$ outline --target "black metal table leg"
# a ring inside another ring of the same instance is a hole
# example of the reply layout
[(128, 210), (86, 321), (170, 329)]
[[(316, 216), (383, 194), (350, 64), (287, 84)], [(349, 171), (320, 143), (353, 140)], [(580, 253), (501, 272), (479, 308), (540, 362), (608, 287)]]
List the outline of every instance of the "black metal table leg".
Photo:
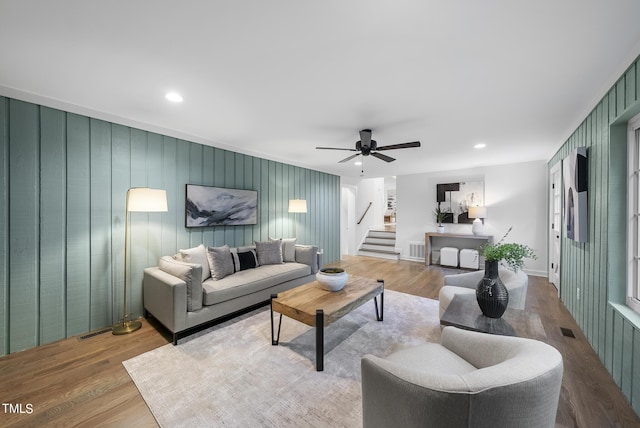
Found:
[(384, 308), (384, 281), (383, 279), (379, 279), (376, 281), (382, 284), (382, 291), (380, 295), (380, 308), (378, 308), (377, 297), (378, 296), (374, 297), (374, 303), (376, 311), (376, 317), (377, 321), (383, 321), (383, 316), (384, 316), (383, 312)]
[(317, 309), (316, 312), (316, 371), (323, 371), (324, 361), (324, 313), (322, 309)]
[(282, 318), (282, 314), (280, 314), (279, 322), (278, 325), (277, 336), (274, 335), (274, 331), (273, 310), (273, 302), (272, 302), (274, 298), (277, 298), (277, 294), (273, 294), (271, 295), (270, 304), (270, 311), (271, 329), (271, 333), (272, 345), (278, 345), (279, 343), (279, 339), (281, 327)]

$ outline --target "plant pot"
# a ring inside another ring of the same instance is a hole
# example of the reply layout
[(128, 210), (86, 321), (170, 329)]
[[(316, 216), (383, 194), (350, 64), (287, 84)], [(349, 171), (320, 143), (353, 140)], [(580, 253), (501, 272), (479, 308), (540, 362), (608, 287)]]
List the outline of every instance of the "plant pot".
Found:
[(328, 291), (333, 291), (333, 292), (342, 290), (346, 284), (348, 279), (348, 275), (343, 269), (337, 268), (322, 268), (316, 275), (316, 279), (322, 288)]
[(436, 227), (438, 233), (444, 233), (445, 229), (443, 225), (442, 227), (441, 225)]
[(476, 295), (477, 301), (482, 312), (486, 316), (492, 318), (500, 318), (504, 313), (507, 307), (509, 299), (509, 295), (507, 289), (499, 277), (498, 272), (498, 261), (485, 261), (485, 267), (484, 276), (477, 285), (476, 290)]

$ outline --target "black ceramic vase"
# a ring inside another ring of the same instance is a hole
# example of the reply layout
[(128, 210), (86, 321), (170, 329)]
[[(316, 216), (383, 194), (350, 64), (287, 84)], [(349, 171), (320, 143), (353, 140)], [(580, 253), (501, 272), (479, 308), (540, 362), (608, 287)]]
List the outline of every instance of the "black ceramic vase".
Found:
[(509, 299), (508, 291), (498, 276), (498, 261), (485, 261), (485, 269), (484, 276), (479, 282), (476, 288), (476, 295), (477, 301), (482, 312), (486, 316), (492, 318), (500, 318), (504, 313), (507, 307)]

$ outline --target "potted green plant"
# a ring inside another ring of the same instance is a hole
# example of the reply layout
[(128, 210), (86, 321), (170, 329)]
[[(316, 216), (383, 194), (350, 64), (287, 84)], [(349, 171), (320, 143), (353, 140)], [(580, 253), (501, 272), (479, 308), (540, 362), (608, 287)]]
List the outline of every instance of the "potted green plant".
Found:
[(442, 224), (443, 220), (444, 221), (446, 214), (445, 212), (441, 210), (439, 204), (433, 212), (433, 215), (434, 219), (437, 224), (437, 231), (441, 233), (444, 232), (444, 227)]
[(523, 267), (525, 258), (537, 259), (537, 258), (534, 252), (529, 246), (515, 243), (504, 243), (506, 238), (512, 230), (511, 226), (500, 241), (496, 244), (485, 244), (481, 249), (486, 263), (487, 262), (498, 262), (503, 261), (515, 272), (516, 272)]
[(509, 299), (508, 291), (498, 275), (498, 264), (503, 260), (516, 273), (524, 264), (524, 258), (530, 258), (535, 259), (536, 255), (530, 247), (526, 245), (514, 243), (504, 243), (506, 238), (512, 230), (511, 226), (508, 231), (497, 244), (486, 244), (481, 248), (485, 261), (485, 268), (484, 275), (477, 285), (476, 290), (476, 297), (481, 310), (485, 316), (493, 318), (500, 318), (506, 310)]

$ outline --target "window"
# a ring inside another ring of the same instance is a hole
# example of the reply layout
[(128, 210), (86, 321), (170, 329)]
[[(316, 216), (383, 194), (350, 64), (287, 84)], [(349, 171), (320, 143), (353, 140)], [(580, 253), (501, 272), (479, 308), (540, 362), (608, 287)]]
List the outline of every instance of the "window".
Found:
[(628, 228), (628, 263), (627, 286), (627, 305), (640, 314), (640, 115), (636, 115), (628, 124), (628, 177), (629, 181), (628, 186), (628, 217), (629, 221)]

